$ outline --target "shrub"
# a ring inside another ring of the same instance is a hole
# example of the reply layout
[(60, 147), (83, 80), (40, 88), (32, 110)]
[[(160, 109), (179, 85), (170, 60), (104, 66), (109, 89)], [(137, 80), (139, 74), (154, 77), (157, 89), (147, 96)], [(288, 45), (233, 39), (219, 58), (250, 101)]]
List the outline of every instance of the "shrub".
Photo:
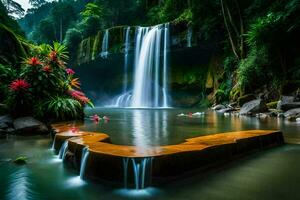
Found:
[(66, 120), (70, 119), (81, 118), (83, 114), (82, 110), (82, 106), (80, 102), (72, 98), (65, 96), (59, 97), (61, 96), (56, 96), (54, 97), (50, 97), (50, 99), (44, 101), (39, 104), (36, 109), (36, 115), (39, 117), (44, 117), (45, 113), (47, 113), (47, 118), (54, 118), (58, 120)]

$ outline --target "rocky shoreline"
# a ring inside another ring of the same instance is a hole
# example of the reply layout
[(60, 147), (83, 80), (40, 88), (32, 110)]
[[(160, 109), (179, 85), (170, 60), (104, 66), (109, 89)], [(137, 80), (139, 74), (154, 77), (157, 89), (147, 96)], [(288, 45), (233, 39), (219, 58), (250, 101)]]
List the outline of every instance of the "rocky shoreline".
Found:
[(9, 115), (2, 115), (4, 116), (0, 116), (0, 138), (6, 137), (8, 135), (19, 135), (23, 136), (32, 135), (45, 135), (49, 134), (50, 130), (51, 130), (49, 126), (48, 126), (44, 123), (34, 118), (29, 116), (23, 117), (14, 118)]
[[(275, 117), (288, 119), (290, 121), (300, 121), (300, 102), (295, 97), (291, 96), (282, 96), (278, 102), (272, 102), (272, 105), (270, 106), (271, 103), (267, 103), (262, 99), (259, 98), (248, 101), (244, 103), (238, 103), (236, 102), (228, 104), (222, 104), (212, 105), (212, 109), (219, 113), (223, 113), (225, 116), (230, 114), (240, 116), (247, 116), (261, 118)], [(275, 104), (276, 108), (272, 108)]]

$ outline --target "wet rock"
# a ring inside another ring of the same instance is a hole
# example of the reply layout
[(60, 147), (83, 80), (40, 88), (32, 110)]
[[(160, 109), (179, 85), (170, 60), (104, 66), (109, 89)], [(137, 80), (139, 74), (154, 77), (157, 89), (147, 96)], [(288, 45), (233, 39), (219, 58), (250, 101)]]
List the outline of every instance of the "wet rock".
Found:
[(238, 106), (238, 103), (236, 102), (231, 102), (233, 103), (229, 103), (228, 106), (230, 108), (234, 108)]
[(218, 111), (216, 110), (221, 110), (227, 108), (223, 105), (220, 104), (215, 106), (211, 109)]
[(32, 117), (22, 117), (15, 119), (13, 123), (15, 129), (17, 133), (24, 135), (42, 134), (46, 134), (49, 133), (49, 130), (47, 126), (43, 123), (37, 120)]
[(246, 103), (252, 100), (255, 100), (256, 98), (256, 96), (252, 94), (246, 94), (248, 95), (244, 95), (240, 97), (239, 97), (237, 101), (238, 101), (238, 105), (241, 106), (242, 106)]
[(268, 116), (268, 114), (264, 113), (260, 113), (256, 114), (256, 117), (260, 119), (266, 119)]
[(292, 118), (296, 118), (300, 117), (300, 108), (297, 108), (289, 110), (284, 113), (284, 117), (289, 119)]
[(266, 112), (268, 110), (266, 105), (263, 100), (259, 99), (255, 100), (253, 100), (244, 104), (241, 109), (240, 111), (240, 115), (251, 115), (259, 113)]
[(233, 108), (225, 108), (217, 111), (219, 113), (228, 113), (236, 110)]
[(291, 103), (283, 103), (285, 104), (281, 103), (279, 105), (279, 109), (283, 111), (286, 111), (297, 108), (300, 108), (300, 102), (293, 102)]
[(286, 111), (296, 108), (300, 108), (300, 102), (295, 102), (295, 97), (291, 96), (282, 96), (280, 101), (278, 101), (277, 108), (279, 110)]
[(4, 116), (0, 116), (0, 128), (3, 126), (12, 127), (13, 123), (13, 119), (8, 115), (2, 115)]
[(23, 156), (19, 156), (21, 157), (16, 158), (13, 162), (18, 165), (23, 165), (27, 163), (26, 159), (27, 161), (27, 157)]

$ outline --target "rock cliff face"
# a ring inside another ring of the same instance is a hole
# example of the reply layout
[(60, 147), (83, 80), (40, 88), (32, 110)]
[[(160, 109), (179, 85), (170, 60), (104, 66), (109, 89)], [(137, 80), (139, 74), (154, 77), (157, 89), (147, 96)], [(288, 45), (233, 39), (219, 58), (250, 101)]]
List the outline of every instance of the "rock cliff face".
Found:
[[(172, 106), (189, 107), (198, 105), (202, 99), (206, 98), (208, 94), (213, 93), (218, 86), (218, 77), (222, 76), (223, 72), (219, 70), (220, 61), (219, 57), (220, 51), (214, 43), (201, 41), (198, 39), (200, 33), (195, 32), (191, 34), (191, 30), (184, 24), (170, 24), (170, 32), (169, 71), (168, 83), (170, 90), (171, 102)], [(119, 26), (108, 29), (109, 33), (108, 48), (109, 55), (106, 59), (101, 57), (103, 38), (105, 31), (99, 31), (97, 35), (85, 39), (79, 44), (76, 58), (74, 58), (77, 64), (77, 71), (83, 83), (82, 87), (94, 101), (98, 105), (107, 105), (111, 99), (122, 92), (124, 58), (124, 51), (125, 45), (124, 40), (127, 26)], [(130, 36), (130, 45), (128, 57), (128, 86), (132, 88), (132, 80), (134, 65), (134, 40), (137, 27), (130, 27), (129, 38)]]

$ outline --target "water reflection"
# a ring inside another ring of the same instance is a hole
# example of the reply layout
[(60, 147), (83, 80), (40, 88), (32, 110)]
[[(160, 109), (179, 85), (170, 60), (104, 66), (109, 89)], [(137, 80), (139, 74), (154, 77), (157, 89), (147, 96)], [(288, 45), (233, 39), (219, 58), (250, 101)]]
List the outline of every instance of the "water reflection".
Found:
[[(107, 133), (111, 138), (112, 142), (116, 144), (129, 145), (134, 145), (140, 147), (140, 151), (144, 151), (147, 147), (152, 146), (172, 144), (177, 144), (183, 142), (187, 138), (224, 132), (255, 129), (279, 129), (283, 131), (285, 137), (296, 137), (300, 138), (300, 124), (295, 122), (289, 122), (282, 119), (272, 118), (260, 119), (255, 117), (251, 118), (252, 117), (230, 115), (228, 116), (208, 110), (190, 109), (191, 110), (181, 109), (117, 109), (98, 108), (88, 111), (87, 115), (99, 114), (108, 116), (111, 119), (109, 123), (100, 125), (95, 125), (88, 120), (85, 123), (85, 130), (101, 132)], [(191, 112), (206, 112), (202, 115), (198, 116), (177, 116), (181, 113), (188, 113)]]
[(31, 183), (28, 176), (28, 171), (26, 168), (22, 167), (10, 174), (9, 179), (9, 187), (7, 193), (7, 199), (13, 200), (28, 199), (32, 199), (32, 196), (37, 196), (32, 194)]

